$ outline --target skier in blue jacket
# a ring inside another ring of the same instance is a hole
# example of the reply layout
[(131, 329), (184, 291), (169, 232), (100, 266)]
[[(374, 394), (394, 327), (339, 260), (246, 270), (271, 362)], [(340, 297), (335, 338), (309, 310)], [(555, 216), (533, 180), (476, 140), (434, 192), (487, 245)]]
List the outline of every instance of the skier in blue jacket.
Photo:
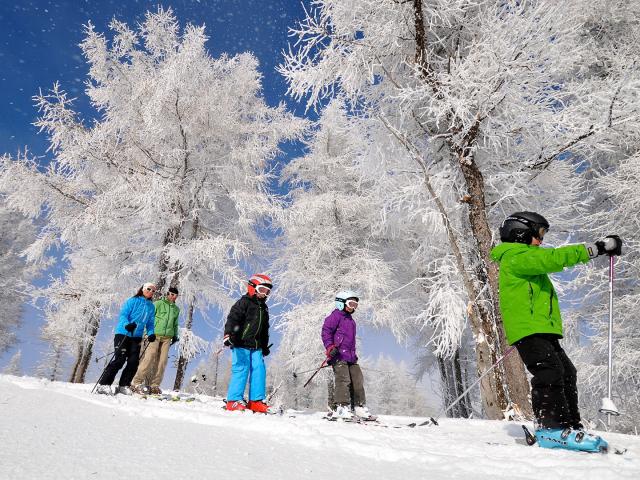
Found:
[(141, 344), (143, 335), (146, 327), (148, 342), (154, 342), (156, 337), (154, 332), (155, 314), (155, 309), (152, 299), (157, 287), (152, 283), (145, 283), (134, 296), (128, 299), (121, 308), (118, 324), (115, 331), (114, 342), (114, 355), (101, 376), (96, 392), (100, 394), (111, 394), (111, 386), (119, 370), (126, 364), (126, 366), (122, 372), (116, 392), (131, 395), (130, 384), (138, 368)]

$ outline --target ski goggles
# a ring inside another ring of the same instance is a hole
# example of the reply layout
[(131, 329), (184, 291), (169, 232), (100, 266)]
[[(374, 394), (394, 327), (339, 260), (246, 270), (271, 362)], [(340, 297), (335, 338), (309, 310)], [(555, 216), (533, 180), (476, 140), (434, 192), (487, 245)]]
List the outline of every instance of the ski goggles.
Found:
[(265, 285), (259, 285), (255, 287), (255, 290), (258, 294), (269, 295), (271, 291), (271, 288)]
[(358, 305), (358, 300), (354, 299), (349, 299), (345, 301), (345, 305), (349, 308), (354, 309), (356, 309)]

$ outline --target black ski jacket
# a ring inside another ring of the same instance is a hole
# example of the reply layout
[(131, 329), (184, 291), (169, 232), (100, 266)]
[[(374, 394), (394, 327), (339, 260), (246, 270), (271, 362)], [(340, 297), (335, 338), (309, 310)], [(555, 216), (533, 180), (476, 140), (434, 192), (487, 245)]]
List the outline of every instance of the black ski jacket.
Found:
[(253, 349), (266, 349), (269, 343), (269, 317), (268, 308), (265, 302), (258, 300), (256, 296), (251, 297), (245, 294), (233, 305), (228, 315), (224, 330), (224, 334), (229, 336), (234, 347), (239, 347)]

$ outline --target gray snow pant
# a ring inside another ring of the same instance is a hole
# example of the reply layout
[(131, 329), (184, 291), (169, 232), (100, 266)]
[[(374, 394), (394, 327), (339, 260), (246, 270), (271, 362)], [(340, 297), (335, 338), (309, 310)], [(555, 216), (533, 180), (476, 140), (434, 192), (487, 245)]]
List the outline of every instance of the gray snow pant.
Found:
[(357, 363), (348, 363), (343, 361), (339, 361), (332, 366), (335, 379), (335, 386), (334, 401), (336, 405), (364, 406), (366, 402), (364, 387), (363, 376), (360, 368)]

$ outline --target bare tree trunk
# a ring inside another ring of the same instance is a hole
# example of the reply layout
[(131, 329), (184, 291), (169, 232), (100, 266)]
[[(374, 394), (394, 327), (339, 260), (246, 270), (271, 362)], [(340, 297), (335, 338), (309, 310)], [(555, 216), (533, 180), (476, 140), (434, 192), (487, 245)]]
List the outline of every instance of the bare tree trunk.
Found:
[(178, 287), (178, 281), (174, 272), (178, 271), (177, 266), (170, 267), (167, 255), (167, 246), (177, 242), (181, 236), (182, 232), (181, 225), (177, 225), (169, 229), (168, 229), (163, 240), (163, 249), (160, 255), (159, 266), (159, 273), (158, 278), (155, 283), (157, 289), (156, 294), (157, 298), (161, 296), (167, 281), (168, 276), (172, 274), (172, 280), (170, 286)]
[(62, 349), (59, 345), (54, 348), (54, 354), (53, 361), (49, 378), (52, 382), (57, 380), (62, 356)]
[[(453, 374), (455, 386), (455, 390), (454, 393), (456, 399), (464, 392), (466, 386), (463, 381), (462, 370), (461, 370), (459, 350), (457, 350), (452, 360)], [(468, 405), (468, 396), (464, 396), (458, 403), (457, 408), (457, 417), (469, 418), (470, 412)]]
[[(178, 361), (176, 375), (174, 385), (174, 390), (180, 390), (182, 386), (183, 381), (185, 372), (188, 364), (188, 361), (181, 353)], [(192, 330), (194, 308), (195, 304), (195, 298), (192, 297), (189, 303), (187, 319), (185, 326), (187, 330)]]
[(90, 319), (85, 329), (85, 338), (82, 340), (70, 380), (71, 383), (84, 383), (86, 374), (92, 355), (93, 348), (100, 324), (100, 318), (97, 313), (97, 307), (92, 314)]
[(70, 375), (69, 380), (70, 383), (74, 383), (74, 380), (76, 377), (77, 372), (83, 355), (84, 349), (84, 344), (81, 340), (79, 343), (78, 341), (78, 346), (76, 356), (72, 370)]
[(219, 374), (219, 361), (220, 353), (216, 353), (215, 356), (214, 370), (213, 383), (213, 396), (217, 396), (218, 372)]
[[(442, 409), (446, 409), (450, 404), (455, 397), (452, 396), (452, 384), (450, 376), (447, 370), (446, 359), (441, 357), (437, 357), (437, 359), (439, 370), (441, 382), (442, 400), (443, 404)], [(448, 417), (453, 417), (453, 408), (446, 412)]]
[[(492, 246), (492, 238), (486, 215), (484, 180), (472, 154), (472, 148), (477, 140), (481, 119), (479, 119), (457, 144), (452, 139), (453, 135), (446, 136), (448, 149), (457, 160), (465, 181), (468, 197), (470, 227), (478, 257), (470, 277), (458, 245), (458, 240), (452, 229), (444, 208), (430, 185), (426, 168), (422, 163), (428, 189), (441, 210), (450, 240), (469, 300), (469, 316), (476, 344), (478, 375), (488, 370), (503, 353), (506, 347), (502, 323), (498, 307), (497, 268), (488, 255)], [(529, 389), (522, 363), (517, 355), (511, 355), (480, 382), (481, 397), (486, 415), (491, 419), (502, 419), (504, 411), (511, 407), (530, 417), (532, 413), (528, 397)], [(437, 78), (429, 61), (422, 0), (413, 0), (416, 49), (414, 59), (421, 78), (439, 99), (442, 95)], [(439, 132), (451, 134), (462, 131), (452, 113), (447, 132)]]
[[(469, 197), (469, 220), (479, 255), (479, 260), (474, 272), (475, 279), (480, 284), (489, 287), (482, 290), (482, 296), (476, 300), (480, 312), (479, 325), (475, 325), (485, 338), (488, 350), (490, 366), (503, 354), (507, 347), (506, 338), (499, 308), (498, 267), (489, 257), (492, 246), (492, 236), (486, 215), (485, 190), (483, 176), (478, 167), (472, 154), (461, 156), (459, 163), (467, 185)], [(487, 377), (491, 377), (490, 381), (497, 392), (497, 401), (502, 411), (512, 406), (519, 413), (531, 418), (532, 412), (529, 400), (529, 387), (523, 364), (518, 354), (515, 352), (509, 356)]]

